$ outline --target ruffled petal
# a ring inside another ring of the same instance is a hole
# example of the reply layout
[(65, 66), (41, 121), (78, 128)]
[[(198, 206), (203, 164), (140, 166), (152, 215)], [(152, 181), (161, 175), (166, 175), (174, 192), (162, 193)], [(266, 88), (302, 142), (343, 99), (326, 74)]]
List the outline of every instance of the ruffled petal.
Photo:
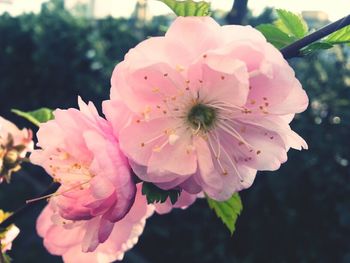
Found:
[(212, 103), (222, 107), (229, 106), (237, 107), (245, 105), (248, 95), (249, 90), (248, 73), (246, 66), (244, 63), (236, 59), (225, 56), (227, 55), (208, 54), (207, 57), (189, 68), (189, 79), (190, 81), (189, 86), (194, 94), (198, 93), (201, 98), (207, 98)]
[[(170, 27), (167, 32), (165, 37), (172, 40), (173, 42), (180, 43), (182, 47), (186, 48), (189, 52), (191, 57), (189, 58), (194, 59), (204, 52), (209, 49), (213, 49), (217, 47), (221, 44), (219, 36), (217, 38), (214, 36), (218, 35), (218, 31), (220, 31), (220, 25), (213, 19), (209, 17), (178, 17)], [(175, 51), (175, 53), (179, 54), (179, 51)]]
[[(257, 170), (275, 170), (279, 168), (281, 164), (287, 160), (287, 153), (288, 147), (284, 141), (278, 133), (269, 129), (264, 128), (249, 122), (241, 122), (236, 121), (235, 123), (231, 123), (224, 126), (222, 128), (219, 132), (219, 137), (222, 145), (225, 145), (229, 155), (234, 157), (238, 165), (244, 165)], [(232, 136), (232, 130), (241, 131), (240, 135)]]
[[(108, 100), (103, 102), (102, 106), (104, 115), (105, 115), (107, 120), (109, 120), (109, 121), (113, 128), (113, 132), (117, 139), (118, 137), (119, 139), (119, 134), (120, 130), (129, 124), (132, 119), (133, 114), (132, 113), (122, 101), (114, 100)], [(116, 121), (113, 120), (118, 120)]]
[(130, 158), (140, 165), (147, 165), (151, 156), (156, 145), (161, 145), (167, 138), (164, 131), (173, 129), (172, 128), (177, 125), (171, 119), (167, 118), (161, 118), (153, 120), (137, 122), (137, 120), (133, 122), (127, 127), (123, 129), (120, 133), (120, 147), (128, 156)]
[[(184, 176), (193, 174), (197, 168), (197, 159), (195, 153), (191, 150), (192, 142), (190, 137), (184, 134), (179, 134), (180, 139), (172, 145), (169, 143), (165, 146), (159, 151), (153, 151), (152, 155), (148, 163), (148, 173), (154, 175), (155, 178), (162, 174), (167, 173), (171, 173), (176, 174), (179, 176)], [(169, 158), (170, 155), (173, 158)]]
[(101, 218), (100, 217), (96, 217), (86, 222), (86, 231), (83, 238), (82, 243), (82, 252), (91, 252), (95, 250), (99, 244), (99, 231), (101, 222)]
[(208, 143), (201, 138), (202, 137), (197, 137), (194, 142), (197, 154), (198, 162), (198, 173), (196, 174), (196, 178), (200, 185), (205, 189), (210, 188), (214, 189), (218, 191), (223, 188), (223, 183), (221, 178), (215, 168), (213, 161), (213, 157), (210, 149)]

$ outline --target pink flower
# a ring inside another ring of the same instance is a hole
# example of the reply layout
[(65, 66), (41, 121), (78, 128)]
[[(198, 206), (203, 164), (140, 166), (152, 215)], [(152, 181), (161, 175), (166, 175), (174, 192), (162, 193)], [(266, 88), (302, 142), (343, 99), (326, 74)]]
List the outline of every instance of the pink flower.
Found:
[[(17, 237), (20, 231), (19, 228), (12, 224), (3, 231), (0, 234), (0, 242), (1, 252), (4, 253), (12, 248), (12, 244), (13, 240)], [(2, 210), (0, 210), (0, 223), (4, 221), (8, 217), (12, 214), (10, 213), (5, 212)]]
[(173, 188), (178, 186), (193, 194), (203, 191), (212, 198), (218, 200), (227, 200), (233, 193), (250, 186), (253, 182), (257, 170), (277, 170), (287, 159), (287, 151), (291, 148), (300, 149), (308, 147), (305, 141), (290, 129), (289, 125), (295, 114), (304, 111), (308, 104), (308, 98), (292, 69), (284, 59), (279, 51), (266, 41), (262, 34), (248, 26), (220, 26), (210, 17), (179, 17), (171, 26), (165, 36), (151, 38), (139, 44), (126, 55), (125, 60), (116, 67), (111, 80), (111, 101), (104, 103), (104, 113), (113, 126), (115, 133), (119, 135), (121, 149), (129, 157), (132, 168), (142, 180), (152, 182), (165, 189)]
[(44, 244), (50, 253), (62, 256), (65, 263), (87, 262), (90, 263), (103, 263), (112, 262), (116, 260), (122, 260), (125, 252), (133, 247), (137, 242), (139, 237), (143, 231), (146, 219), (153, 213), (153, 206), (148, 206), (145, 197), (141, 195), (140, 184), (136, 195), (135, 202), (126, 216), (122, 219), (115, 223), (112, 231), (108, 239), (97, 247), (93, 252), (84, 253), (81, 249), (81, 245), (84, 241), (86, 233), (95, 234), (90, 231), (91, 225), (91, 220), (72, 221), (62, 218), (59, 213), (59, 208), (51, 200), (39, 217), (37, 223), (37, 230), (40, 236), (44, 238)]
[[(112, 133), (111, 127), (103, 118), (99, 117), (97, 110), (91, 103), (87, 105), (79, 98), (80, 109), (56, 110), (54, 113), (55, 119), (46, 123), (42, 124), (38, 132), (38, 145), (42, 149), (35, 150), (31, 156), (31, 162), (40, 165), (61, 185), (57, 192), (51, 196), (51, 203), (57, 214), (65, 220), (78, 222), (76, 223), (85, 225), (79, 231), (84, 234), (82, 238), (82, 251), (87, 252), (93, 251), (111, 235), (115, 223), (123, 219), (129, 211), (134, 201), (136, 188), (131, 176), (128, 161), (119, 149), (119, 143)], [(61, 233), (60, 238), (64, 238)]]
[(32, 138), (32, 134), (31, 130), (25, 128), (21, 130), (13, 123), (1, 117), (0, 118), (0, 184), (4, 179), (8, 182), (10, 181), (12, 173), (17, 171), (21, 169), (21, 164), (27, 153), (27, 152), (32, 150), (33, 146)]

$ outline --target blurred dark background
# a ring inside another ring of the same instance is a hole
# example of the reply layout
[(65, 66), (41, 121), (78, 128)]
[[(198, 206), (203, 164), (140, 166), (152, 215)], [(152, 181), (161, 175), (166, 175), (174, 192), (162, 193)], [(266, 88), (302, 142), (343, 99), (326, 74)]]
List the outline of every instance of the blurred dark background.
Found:
[[(289, 151), (289, 160), (279, 171), (259, 174), (253, 186), (249, 189), (241, 192), (244, 210), (238, 221), (233, 237), (216, 216), (208, 209), (205, 201), (201, 200), (185, 211), (179, 210), (165, 216), (154, 216), (148, 221), (146, 229), (135, 249), (126, 254), (125, 263), (169, 263), (280, 262), (350, 262), (350, 75), (350, 47), (338, 47), (304, 59), (294, 59), (291, 63), (310, 98), (310, 105), (307, 111), (296, 118), (291, 126), (307, 140), (310, 150), (301, 152)], [(147, 37), (163, 34), (172, 17), (165, 16), (155, 17), (149, 21), (143, 21), (136, 13), (129, 19), (116, 19), (111, 17), (95, 20), (66, 11), (61, 0), (54, 0), (43, 5), (40, 13), (12, 17), (6, 13), (0, 16), (0, 115), (13, 121), (21, 127), (30, 125), (10, 112), (11, 108), (31, 110), (41, 107), (58, 108), (76, 107), (78, 94), (86, 100), (91, 100), (98, 105), (109, 96), (109, 79), (114, 66), (121, 60), (129, 49)], [(12, 211), (40, 192), (49, 184), (50, 178), (40, 169), (27, 166), (19, 173), (14, 175), (12, 185), (0, 184), (0, 207), (5, 210)], [(16, 240), (10, 253), (15, 263), (62, 262), (59, 257), (50, 256), (42, 246), (42, 241), (35, 233), (35, 220), (45, 202), (17, 220), (22, 233)], [(243, 1), (235, 1), (236, 6), (229, 14), (213, 13), (221, 23), (239, 23), (255, 25), (273, 20), (273, 13), (269, 8), (259, 17), (252, 16)], [(315, 18), (307, 20), (315, 27), (319, 27), (326, 23)]]

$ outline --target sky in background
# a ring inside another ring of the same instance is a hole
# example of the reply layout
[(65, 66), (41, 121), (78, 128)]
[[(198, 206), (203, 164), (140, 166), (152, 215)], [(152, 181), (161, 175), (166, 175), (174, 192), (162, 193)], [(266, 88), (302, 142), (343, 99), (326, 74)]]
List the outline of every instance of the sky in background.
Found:
[[(299, 12), (307, 10), (313, 10), (322, 11), (327, 12), (331, 20), (336, 20), (350, 13), (350, 0), (292, 0), (294, 1), (286, 0), (249, 0), (249, 8), (253, 10), (254, 14), (258, 14), (267, 6), (278, 8), (283, 8), (295, 12)], [(97, 16), (112, 15), (118, 17), (122, 16), (126, 17), (130, 16), (135, 6), (136, 0), (96, 0), (96, 6), (95, 13)], [(32, 12), (30, 11), (39, 12), (41, 4), (46, 0), (0, 0), (0, 2), (12, 1), (12, 4), (0, 4), (0, 13), (7, 11), (14, 15), (15, 15), (25, 12)], [(169, 9), (161, 2), (153, 0), (149, 0), (149, 10), (152, 15), (156, 15), (169, 13)], [(229, 10), (234, 0), (212, 0), (212, 8), (215, 9)], [(89, 2), (89, 0), (66, 0), (66, 4), (68, 7), (72, 6), (78, 2)]]

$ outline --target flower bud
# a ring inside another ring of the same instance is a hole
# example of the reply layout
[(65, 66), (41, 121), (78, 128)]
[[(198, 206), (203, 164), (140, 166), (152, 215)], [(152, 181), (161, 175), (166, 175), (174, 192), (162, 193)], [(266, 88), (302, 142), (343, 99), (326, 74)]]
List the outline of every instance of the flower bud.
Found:
[(20, 157), (19, 154), (20, 154), (17, 150), (13, 149), (9, 150), (6, 154), (4, 158), (4, 162), (6, 165), (7, 166), (12, 166), (18, 162), (20, 162), (19, 157)]
[(21, 169), (21, 164), (26, 155), (28, 151), (32, 149), (33, 145), (32, 138), (32, 132), (26, 129), (20, 130), (12, 123), (0, 117), (0, 183), (5, 179), (8, 183), (11, 178), (11, 174)]

